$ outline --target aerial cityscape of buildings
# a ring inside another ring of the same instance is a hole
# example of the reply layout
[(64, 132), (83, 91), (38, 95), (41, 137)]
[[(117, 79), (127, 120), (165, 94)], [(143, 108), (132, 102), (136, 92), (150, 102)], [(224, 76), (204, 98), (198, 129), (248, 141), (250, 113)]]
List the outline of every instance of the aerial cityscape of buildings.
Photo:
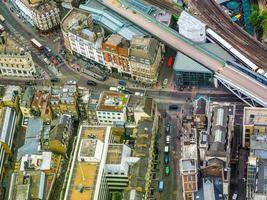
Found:
[(62, 1), (44, 0), (5, 0), (0, 2), (0, 199), (9, 200), (185, 200), (267, 200), (267, 67), (266, 40), (267, 30), (265, 26), (267, 5), (265, 0), (198, 0), (66, 0)]

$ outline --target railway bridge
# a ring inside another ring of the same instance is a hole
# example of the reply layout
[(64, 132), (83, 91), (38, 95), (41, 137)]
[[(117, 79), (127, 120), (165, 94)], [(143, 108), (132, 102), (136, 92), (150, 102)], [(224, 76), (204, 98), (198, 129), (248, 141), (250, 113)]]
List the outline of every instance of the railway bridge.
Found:
[(236, 95), (242, 100), (251, 106), (255, 106), (260, 105), (267, 108), (267, 87), (259, 83), (255, 80), (248, 76), (234, 69), (228, 67), (224, 67), (225, 64), (224, 61), (219, 58), (214, 54), (203, 49), (194, 43), (187, 39), (183, 37), (178, 33), (176, 31), (161, 23), (156, 21), (153, 17), (142, 13), (137, 10), (134, 11), (121, 5), (119, 2), (110, 0), (102, 0), (101, 2), (106, 6), (134, 23), (148, 32), (149, 32), (164, 43), (180, 52), (181, 52), (214, 72), (214, 76), (226, 87)]

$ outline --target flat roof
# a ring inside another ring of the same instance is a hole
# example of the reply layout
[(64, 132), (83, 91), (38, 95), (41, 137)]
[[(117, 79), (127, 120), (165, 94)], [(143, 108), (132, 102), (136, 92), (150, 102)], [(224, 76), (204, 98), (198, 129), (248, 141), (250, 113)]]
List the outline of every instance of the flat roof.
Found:
[(78, 161), (78, 155), (82, 141), (92, 137), (94, 134), (94, 140), (98, 140), (106, 144), (106, 150), (107, 150), (107, 146), (106, 142), (108, 141), (109, 135), (108, 133), (111, 129), (107, 127), (99, 126), (81, 126), (76, 146), (71, 169), (68, 182), (67, 189), (65, 193), (65, 200), (75, 200), (79, 199), (81, 200), (85, 199), (89, 200), (93, 199), (95, 192), (96, 188), (98, 188), (100, 179), (101, 179), (103, 167), (105, 160), (104, 152), (105, 148), (103, 148), (101, 162), (94, 162)]
[(123, 145), (111, 144), (109, 144), (107, 157), (106, 164), (120, 164), (121, 162), (122, 157)]
[(181, 162), (181, 170), (184, 171), (188, 171), (197, 170), (197, 166), (196, 162), (198, 162), (194, 159), (182, 159)]
[(9, 107), (4, 107), (0, 108), (0, 142), (6, 143), (9, 147), (12, 143), (12, 142), (14, 131), (15, 122), (16, 114), (15, 110)]
[(244, 107), (244, 112), (243, 121), (244, 125), (263, 125), (267, 126), (267, 108), (249, 107)]
[(209, 70), (202, 65), (198, 63), (192, 59), (185, 55), (179, 52), (177, 52), (174, 63), (173, 67), (175, 71), (191, 72), (206, 73), (213, 73), (211, 72), (213, 71)]
[(97, 108), (97, 110), (102, 111), (109, 111), (118, 112), (122, 112), (127, 105), (129, 100), (129, 95), (126, 95), (122, 93), (109, 91), (105, 91), (101, 93)]

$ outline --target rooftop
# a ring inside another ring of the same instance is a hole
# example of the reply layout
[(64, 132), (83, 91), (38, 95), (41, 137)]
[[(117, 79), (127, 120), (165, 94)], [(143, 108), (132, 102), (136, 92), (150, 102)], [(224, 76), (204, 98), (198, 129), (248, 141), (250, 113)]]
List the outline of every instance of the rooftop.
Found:
[(182, 159), (181, 162), (181, 171), (193, 171), (197, 170), (197, 163), (195, 162), (198, 162), (194, 159)]
[(102, 92), (98, 103), (97, 110), (104, 111), (122, 112), (124, 112), (123, 111), (127, 105), (129, 100), (129, 96), (122, 93), (107, 91), (103, 91), (105, 92)]
[(196, 192), (195, 193), (195, 199), (193, 200), (223, 200), (223, 183), (221, 178), (219, 177), (203, 177), (200, 182), (199, 186), (199, 190)]
[(32, 99), (33, 99), (34, 91), (34, 87), (30, 86), (28, 87), (27, 87), (22, 97), (21, 102), (21, 106), (28, 107), (32, 106), (31, 105)]
[(97, 1), (93, 0), (88, 0), (85, 4), (81, 4), (79, 7), (84, 10), (88, 11), (91, 13), (94, 20), (97, 23), (114, 33), (116, 33), (120, 35), (128, 40), (131, 40), (133, 36), (138, 35), (149, 35), (148, 33), (138, 27), (128, 20), (122, 17), (118, 14), (113, 11)]
[(131, 41), (130, 52), (131, 59), (133, 58), (131, 57), (142, 58), (149, 60), (149, 64), (155, 63), (154, 62), (157, 51), (159, 47), (159, 43), (156, 39), (152, 38), (149, 38), (141, 36), (134, 36)]
[(50, 152), (42, 152), (42, 154), (40, 155), (26, 155), (21, 158), (20, 171), (25, 171), (30, 169), (37, 170), (50, 170), (51, 166), (52, 153)]
[(107, 44), (114, 46), (118, 46), (124, 48), (129, 48), (130, 46), (130, 45), (129, 41), (124, 38), (121, 36), (117, 34), (111, 34), (105, 42)]
[(4, 107), (0, 108), (0, 143), (4, 143), (11, 147), (12, 142), (13, 138), (14, 128), (15, 127), (16, 111), (13, 109), (9, 107)]
[(48, 1), (43, 3), (42, 3), (37, 6), (36, 6), (34, 10), (36, 10), (40, 13), (38, 14), (46, 14), (48, 12), (53, 12), (51, 11), (57, 9), (57, 5), (56, 2), (52, 1)]
[(16, 173), (13, 173), (12, 175), (9, 194), (9, 199), (27, 199), (30, 197), (33, 199), (44, 199), (45, 191), (45, 174), (44, 172), (32, 170), (33, 171), (28, 171)]
[(119, 164), (121, 163), (122, 155), (123, 145), (113, 144), (109, 144), (107, 157), (106, 164)]
[(20, 87), (19, 86), (9, 85), (7, 87), (6, 85), (5, 92), (3, 97), (3, 101), (15, 101), (15, 98), (18, 94), (20, 90)]
[(209, 143), (208, 154), (211, 155), (219, 155), (221, 151), (222, 155), (225, 155), (226, 152), (228, 147), (228, 142), (227, 137), (228, 139), (228, 134), (231, 133), (231, 130), (228, 130), (228, 124), (231, 123), (229, 116), (234, 114), (233, 113), (233, 106), (226, 104), (218, 104), (214, 103), (213, 106), (210, 107), (210, 111), (212, 115), (211, 117), (210, 124), (211, 129), (210, 130), (209, 139)]
[[(108, 145), (108, 141), (110, 137), (110, 127), (106, 127), (98, 126), (95, 127), (91, 126), (81, 126), (79, 132), (77, 141), (73, 160), (71, 170), (65, 195), (65, 199), (71, 200), (82, 199), (86, 199), (91, 200), (98, 192), (101, 180), (103, 172), (103, 167), (105, 162)], [(99, 150), (93, 151), (93, 149), (97, 144), (99, 142), (105, 145), (100, 149), (99, 155), (101, 160), (85, 160), (88, 158), (80, 159), (83, 156), (95, 156), (95, 152)], [(92, 149), (91, 153), (85, 149)]]
[(244, 109), (243, 124), (246, 125), (258, 125), (267, 126), (267, 108), (249, 107), (245, 107)]
[(267, 183), (266, 179), (267, 175), (267, 160), (265, 159), (259, 159), (258, 164), (258, 180), (256, 182), (256, 189), (257, 187), (256, 193), (262, 193), (267, 194), (266, 187), (267, 189)]

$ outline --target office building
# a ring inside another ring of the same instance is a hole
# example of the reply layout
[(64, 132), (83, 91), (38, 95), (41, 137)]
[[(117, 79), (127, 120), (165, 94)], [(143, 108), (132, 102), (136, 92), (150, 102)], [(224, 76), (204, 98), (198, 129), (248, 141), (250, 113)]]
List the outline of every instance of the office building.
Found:
[(68, 12), (61, 22), (61, 26), (64, 38), (64, 46), (74, 54), (85, 57), (85, 59), (89, 59), (98, 63), (104, 65), (104, 59), (102, 51), (102, 43), (104, 36), (104, 30), (101, 26), (93, 24), (93, 20), (91, 14), (79, 9), (74, 8)]
[(181, 140), (181, 152), (180, 169), (180, 173), (182, 177), (183, 196), (184, 200), (192, 200), (194, 196), (194, 191), (195, 193), (198, 189), (198, 161), (197, 140), (197, 132), (195, 128), (191, 128), (191, 127), (190, 123), (188, 123), (183, 130), (183, 136)]
[(84, 125), (80, 126), (73, 159), (72, 160), (70, 172), (65, 193), (64, 200), (88, 199), (97, 200), (107, 200), (109, 195), (109, 191), (106, 178), (104, 171), (106, 158), (107, 158), (108, 146), (109, 142), (113, 142), (112, 141), (111, 127), (93, 126), (87, 126)]
[(126, 94), (115, 92), (109, 91), (105, 91), (101, 93), (96, 109), (96, 113), (99, 125), (100, 124), (106, 124), (120, 126), (124, 125), (127, 119), (127, 106), (129, 99), (129, 95), (124, 95)]
[(139, 161), (139, 158), (131, 157), (131, 148), (123, 144), (118, 144), (110, 143), (108, 147), (107, 157), (105, 165), (105, 171), (108, 187), (111, 190), (115, 190), (121, 191), (125, 189), (128, 187), (130, 174), (129, 173), (129, 166)]
[(107, 67), (110, 71), (112, 73), (118, 73), (124, 76), (131, 77), (131, 75), (129, 65), (129, 53), (130, 41), (127, 40), (121, 36), (117, 34), (112, 34), (103, 42), (102, 47), (103, 54), (105, 62)]
[(244, 108), (243, 119), (243, 130), (242, 143), (243, 147), (249, 148), (250, 146), (250, 141), (252, 136), (256, 134), (257, 135), (266, 135), (267, 133), (267, 108), (247, 107)]
[(130, 69), (133, 79), (144, 83), (151, 84), (155, 83), (157, 82), (159, 66), (161, 61), (161, 46), (159, 42), (155, 39), (153, 38), (146, 38), (142, 36), (134, 36), (131, 40), (129, 57), (129, 61)]
[(21, 77), (31, 77), (36, 74), (36, 70), (30, 53), (29, 52), (13, 53), (6, 53), (2, 52), (1, 54), (0, 52), (0, 75), (4, 76)]
[(32, 13), (32, 19), (35, 26), (37, 30), (38, 30), (41, 32), (48, 32), (60, 26), (60, 11), (58, 8), (55, 1), (49, 1), (42, 3), (37, 6), (33, 8)]
[(77, 103), (78, 93), (77, 85), (75, 81), (68, 81), (67, 83), (60, 87), (58, 87), (56, 86), (51, 88), (51, 97), (50, 102), (52, 109), (53, 113), (58, 116), (60, 116), (62, 114), (68, 114), (72, 116), (76, 119), (78, 119), (78, 107)]

